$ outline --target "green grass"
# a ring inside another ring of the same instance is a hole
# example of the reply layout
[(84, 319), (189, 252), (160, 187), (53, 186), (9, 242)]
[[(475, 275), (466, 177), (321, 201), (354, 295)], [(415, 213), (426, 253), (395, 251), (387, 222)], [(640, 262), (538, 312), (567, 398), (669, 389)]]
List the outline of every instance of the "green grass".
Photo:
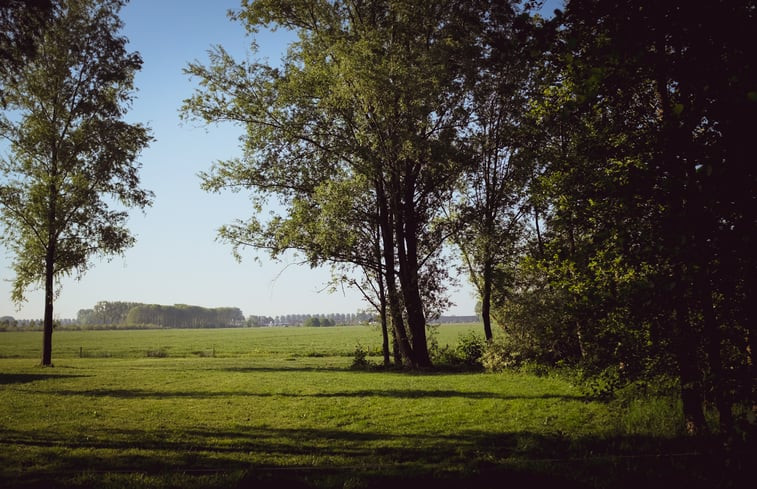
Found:
[[(134, 358), (148, 356), (148, 352), (164, 351), (168, 357), (208, 356), (225, 357), (313, 356), (351, 356), (358, 342), (365, 347), (374, 355), (380, 355), (381, 337), (379, 330), (371, 326), (345, 326), (341, 327), (315, 328), (296, 327), (280, 328), (200, 329), (185, 330), (179, 329), (147, 330), (74, 331), (56, 330), (53, 335), (53, 359), (86, 357), (105, 358)], [(0, 334), (0, 358), (34, 358), (41, 354), (41, 332), (9, 332)], [(481, 329), (479, 325), (464, 324), (439, 327), (437, 336), (440, 345), (455, 345), (458, 336), (468, 331)]]
[[(0, 440), (0, 487), (13, 487), (379, 487), (510, 487), (555, 485), (559, 487), (712, 486), (723, 480), (736, 481), (743, 461), (729, 458), (731, 477), (721, 478), (722, 460), (692, 449), (690, 442), (679, 437), (676, 401), (664, 398), (633, 401), (623, 410), (620, 405), (587, 398), (579, 387), (558, 376), (539, 377), (522, 373), (416, 373), (351, 371), (349, 367), (356, 342), (377, 349), (381, 335), (367, 327), (267, 329), (55, 332), (54, 369), (35, 367), (41, 333), (0, 333)], [(439, 343), (450, 345), (467, 326), (445, 326), (439, 330)], [(166, 350), (168, 357), (147, 357), (147, 351)], [(100, 354), (79, 359), (79, 348)], [(215, 348), (216, 356), (197, 354)]]

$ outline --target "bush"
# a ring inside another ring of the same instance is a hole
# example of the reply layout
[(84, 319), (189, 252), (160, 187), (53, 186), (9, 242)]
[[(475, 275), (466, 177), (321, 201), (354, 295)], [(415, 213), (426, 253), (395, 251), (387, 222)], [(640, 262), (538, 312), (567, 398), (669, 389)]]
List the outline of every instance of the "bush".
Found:
[(351, 367), (353, 369), (360, 370), (364, 370), (369, 369), (373, 366), (367, 358), (369, 352), (367, 348), (363, 346), (358, 342), (355, 347), (353, 355), (353, 361)]
[(486, 344), (484, 339), (473, 332), (469, 332), (458, 336), (457, 344), (453, 347), (449, 345), (440, 346), (436, 340), (430, 342), (429, 352), (433, 364), (440, 367), (452, 367), (456, 369), (468, 370), (472, 368), (477, 369), (481, 369), (481, 360)]
[(481, 366), (481, 361), (486, 345), (485, 339), (472, 331), (470, 332), (459, 336), (456, 351), (457, 355), (462, 363), (469, 366)]
[(481, 358), (481, 363), (486, 370), (492, 372), (500, 372), (509, 369), (517, 369), (521, 367), (525, 361), (530, 360), (529, 356), (524, 352), (523, 345), (517, 344), (510, 335), (506, 334), (494, 337), (494, 340), (485, 345)]
[(624, 386), (628, 383), (624, 376), (621, 368), (617, 366), (611, 366), (600, 370), (586, 369), (580, 368), (576, 370), (577, 381), (586, 395), (594, 398), (606, 400), (614, 398), (616, 391)]

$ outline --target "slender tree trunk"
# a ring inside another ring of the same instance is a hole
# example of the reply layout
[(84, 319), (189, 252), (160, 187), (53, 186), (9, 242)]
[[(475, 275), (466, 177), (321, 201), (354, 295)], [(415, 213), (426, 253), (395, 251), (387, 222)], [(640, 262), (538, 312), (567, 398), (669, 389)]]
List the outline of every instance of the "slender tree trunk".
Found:
[(704, 329), (706, 333), (707, 354), (711, 373), (716, 407), (719, 413), (719, 426), (722, 434), (727, 434), (733, 427), (733, 417), (731, 407), (724, 390), (726, 381), (722, 365), (721, 350), (721, 337), (713, 303), (711, 286), (705, 270), (701, 268), (697, 275), (697, 289), (704, 322)]
[(493, 264), (488, 256), (484, 265), (483, 274), (483, 284), (481, 298), (482, 303), (481, 306), (482, 319), (483, 321), (486, 340), (488, 342), (492, 341), (493, 337), (491, 322), (491, 301), (493, 272)]
[(53, 322), (54, 283), (54, 246), (49, 246), (46, 256), (45, 271), (45, 303), (43, 327), (43, 342), (41, 366), (52, 367), (52, 344)]
[(48, 189), (47, 232), (47, 244), (45, 260), (45, 303), (43, 325), (43, 343), (41, 365), (47, 367), (52, 367), (52, 344), (53, 322), (54, 288), (54, 271), (56, 252), (56, 236), (55, 223), (57, 212), (57, 188), (55, 184), (55, 177), (58, 173), (57, 156), (57, 149), (54, 145), (52, 150), (50, 183)]
[(679, 302), (676, 307), (675, 316), (675, 333), (673, 339), (677, 363), (678, 363), (682, 405), (686, 430), (689, 435), (699, 435), (704, 429), (705, 423), (701, 382), (697, 366), (696, 350), (693, 339), (693, 335), (690, 328), (688, 315), (686, 307)]
[[(378, 222), (374, 229), (374, 258), (376, 265), (375, 274), (379, 303), (379, 310), (382, 334), (382, 346), (384, 366), (388, 367), (390, 364), (389, 339), (387, 313), (387, 302), (385, 284), (381, 266), (382, 258), (381, 228)], [(377, 209), (377, 215), (381, 212)]]
[(382, 275), (379, 271), (377, 277), (379, 284), (379, 292), (380, 314), (382, 333), (382, 346), (384, 367), (388, 367), (390, 364), (389, 341), (387, 313), (387, 302), (384, 284)]

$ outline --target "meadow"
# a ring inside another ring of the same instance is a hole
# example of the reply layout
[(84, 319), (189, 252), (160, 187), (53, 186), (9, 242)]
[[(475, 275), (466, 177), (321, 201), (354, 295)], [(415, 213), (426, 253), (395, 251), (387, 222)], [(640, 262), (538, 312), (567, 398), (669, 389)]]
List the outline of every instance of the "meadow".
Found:
[[(37, 367), (41, 332), (0, 333), (0, 487), (156, 487), (341, 487), (544, 487), (740, 487), (750, 459), (746, 453), (723, 455), (708, 448), (711, 444), (681, 436), (678, 401), (671, 395), (638, 395), (612, 400), (594, 398), (568, 377), (554, 373), (444, 371), (412, 372), (350, 369), (357, 343), (374, 355), (379, 352), (380, 335), (374, 327), (278, 328), (204, 330), (55, 331), (52, 369)], [(460, 335), (481, 326), (473, 325), (441, 325), (436, 336), (439, 345), (454, 345)]]

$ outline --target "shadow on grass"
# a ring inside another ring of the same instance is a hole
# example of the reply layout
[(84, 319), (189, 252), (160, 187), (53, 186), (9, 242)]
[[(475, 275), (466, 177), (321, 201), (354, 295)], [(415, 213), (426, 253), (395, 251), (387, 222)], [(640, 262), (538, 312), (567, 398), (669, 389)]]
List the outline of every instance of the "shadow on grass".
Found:
[(589, 397), (578, 395), (546, 394), (534, 395), (511, 395), (492, 392), (478, 391), (403, 389), (383, 389), (305, 393), (279, 392), (209, 391), (160, 391), (136, 389), (103, 389), (81, 390), (57, 390), (44, 392), (60, 395), (92, 397), (108, 397), (128, 399), (162, 399), (179, 398), (202, 399), (234, 397), (254, 397), (269, 398), (273, 397), (290, 398), (366, 398), (373, 397), (403, 399), (444, 398), (459, 398), (477, 400), (499, 400), (554, 399), (570, 401), (590, 401)]
[(366, 368), (353, 368), (349, 366), (301, 366), (293, 364), (276, 367), (263, 367), (255, 366), (222, 368), (220, 370), (229, 372), (254, 373), (307, 372), (350, 372), (364, 374), (380, 374), (384, 375), (393, 373), (405, 376), (463, 375), (480, 374), (484, 372), (483, 368), (476, 366), (459, 365), (455, 366), (437, 365), (431, 368), (425, 369), (411, 369), (393, 366), (387, 367), (379, 365), (373, 365)]
[(53, 379), (67, 378), (88, 377), (87, 375), (52, 374), (40, 374), (18, 373), (9, 374), (5, 373), (0, 373), (0, 385), (22, 384)]
[[(463, 487), (556, 487), (563, 488), (604, 487), (687, 488), (739, 487), (751, 469), (754, 451), (724, 453), (705, 441), (643, 437), (577, 438), (528, 432), (493, 433), (470, 430), (456, 434), (406, 434), (369, 431), (240, 427), (225, 431), (203, 430), (146, 432), (135, 430), (109, 430), (91, 431), (77, 440), (50, 432), (6, 431), (0, 439), (0, 483), (5, 487), (51, 487), (81, 487), (82, 473), (95, 482), (111, 481), (120, 474), (149, 474), (164, 482), (173, 474), (188, 478), (179, 486), (194, 487), (212, 486), (207, 474), (239, 474), (234, 480), (218, 478), (216, 487), (298, 487), (307, 488), (356, 487), (367, 488), (390, 487), (394, 489), (426, 487), (442, 488)], [(31, 473), (24, 469), (34, 460), (38, 471)]]
[(245, 373), (273, 373), (306, 372), (347, 372), (351, 371), (348, 367), (328, 366), (293, 366), (271, 367), (256, 367), (252, 366), (246, 367), (231, 367), (218, 369), (226, 372)]

